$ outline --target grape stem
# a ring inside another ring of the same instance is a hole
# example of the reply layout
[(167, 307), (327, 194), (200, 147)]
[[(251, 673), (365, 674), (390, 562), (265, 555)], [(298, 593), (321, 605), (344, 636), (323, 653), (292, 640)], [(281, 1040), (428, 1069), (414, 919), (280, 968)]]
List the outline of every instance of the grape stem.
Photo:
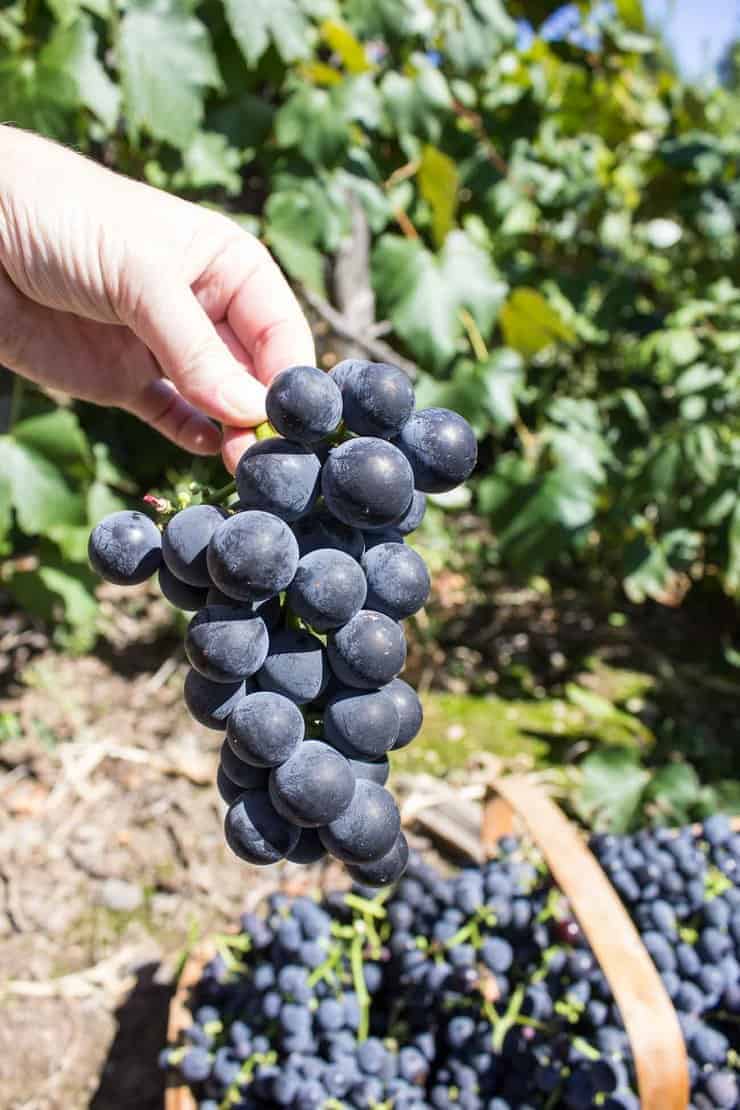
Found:
[(358, 1041), (362, 1042), (368, 1038), (369, 1026), (370, 996), (365, 982), (363, 966), (363, 955), (364, 939), (361, 933), (357, 933), (351, 942), (350, 955), (350, 962), (354, 989), (356, 994), (360, 1011), (360, 1022), (358, 1030)]
[(236, 482), (233, 480), (220, 488), (214, 491), (209, 494), (209, 503), (214, 504), (221, 504), (228, 500), (228, 498), (236, 492)]

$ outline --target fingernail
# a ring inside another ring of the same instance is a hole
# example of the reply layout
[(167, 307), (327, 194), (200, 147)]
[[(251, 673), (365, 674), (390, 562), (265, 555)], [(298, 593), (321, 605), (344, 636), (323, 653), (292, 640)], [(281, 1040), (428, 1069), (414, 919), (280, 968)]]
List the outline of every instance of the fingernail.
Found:
[(223, 405), (232, 415), (229, 422), (235, 424), (243, 422), (247, 426), (253, 426), (265, 419), (264, 397), (266, 392), (263, 386), (254, 379), (244, 375), (244, 377), (225, 381), (220, 388), (220, 398)]

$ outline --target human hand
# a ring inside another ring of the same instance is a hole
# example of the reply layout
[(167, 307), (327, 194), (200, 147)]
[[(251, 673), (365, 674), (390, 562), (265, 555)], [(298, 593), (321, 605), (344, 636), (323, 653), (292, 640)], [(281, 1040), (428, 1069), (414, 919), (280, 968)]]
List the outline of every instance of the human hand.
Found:
[[(221, 452), (230, 471), (254, 437), (249, 429), (264, 420), (265, 385), (285, 366), (316, 361), (310, 329), (294, 295), (265, 246), (225, 216), (118, 175), (66, 149), (31, 134), (0, 125), (0, 362), (34, 381), (96, 403), (126, 408), (187, 450), (201, 455)], [(224, 424), (223, 437), (209, 418)]]

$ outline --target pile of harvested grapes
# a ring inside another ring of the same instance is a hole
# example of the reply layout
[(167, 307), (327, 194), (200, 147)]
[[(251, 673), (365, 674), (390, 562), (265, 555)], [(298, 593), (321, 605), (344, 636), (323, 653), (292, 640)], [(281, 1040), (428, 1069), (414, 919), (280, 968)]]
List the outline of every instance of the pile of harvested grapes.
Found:
[(162, 592), (176, 607), (194, 612), (184, 644), (192, 668), (185, 681), (185, 700), (192, 715), (204, 725), (225, 732), (217, 785), (228, 808), (224, 831), (231, 850), (254, 865), (283, 860), (312, 863), (328, 852), (345, 863), (356, 880), (378, 886), (399, 879), (409, 858), (396, 803), (386, 788), (389, 751), (408, 745), (422, 726), (422, 709), (415, 691), (398, 677), (405, 663), (406, 645), (401, 622), (424, 606), (431, 583), (423, 558), (403, 541), (423, 520), (427, 493), (447, 492), (468, 478), (476, 462), (476, 439), (466, 420), (446, 409), (415, 410), (413, 389), (405, 373), (390, 365), (348, 359), (326, 374), (314, 367), (294, 366), (277, 375), (265, 398), (272, 434), (249, 447), (238, 464), (234, 490), (225, 490), (226, 504), (195, 503), (170, 516), (162, 533), (147, 515), (133, 511), (116, 512), (96, 525), (88, 546), (92, 566), (107, 580), (124, 586), (142, 582), (158, 571)]
[[(351, 894), (330, 894), (321, 901), (272, 894), (263, 915), (245, 914), (240, 935), (219, 938), (218, 953), (206, 966), (191, 998), (193, 1021), (180, 1042), (162, 1051), (162, 1061), (192, 1087), (199, 1110), (286, 1108), (293, 1110), (529, 1110), (533, 1108), (639, 1110), (630, 1045), (607, 981), (538, 853), (523, 843), (506, 838), (495, 861), (446, 877), (414, 857), (397, 887), (377, 894), (356, 886)], [(688, 1050), (693, 1110), (740, 1106), (737, 1045), (740, 1026), (740, 837), (721, 816), (708, 819), (698, 836), (690, 829), (644, 831), (628, 837), (596, 836), (590, 845), (622, 896), (677, 1010)]]

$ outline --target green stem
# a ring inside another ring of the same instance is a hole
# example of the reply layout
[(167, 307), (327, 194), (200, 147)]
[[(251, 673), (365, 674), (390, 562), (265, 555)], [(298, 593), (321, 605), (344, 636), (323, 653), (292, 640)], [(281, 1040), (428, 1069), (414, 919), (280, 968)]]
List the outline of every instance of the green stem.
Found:
[(350, 953), (350, 959), (354, 990), (357, 996), (360, 1012), (360, 1021), (358, 1029), (358, 1040), (361, 1042), (368, 1038), (369, 1025), (370, 998), (365, 981), (362, 955), (364, 940), (361, 934), (356, 934), (352, 941)]
[(347, 906), (369, 916), (381, 919), (385, 918), (386, 914), (384, 909), (373, 900), (372, 901), (352, 893), (348, 893), (344, 899)]
[(463, 926), (450, 938), (444, 942), (444, 948), (454, 948), (470, 939), (474, 939), (477, 935), (479, 943), (480, 939), (479, 931), (475, 919), (472, 919)]
[(512, 1027), (516, 1024), (525, 995), (525, 987), (521, 985), (514, 991), (506, 1011), (494, 1028), (492, 1042), (493, 1051), (497, 1054), (501, 1052), (506, 1035)]
[(326, 960), (313, 971), (309, 977), (308, 984), (311, 987), (315, 986), (322, 978), (328, 980), (334, 977), (334, 971), (341, 962), (343, 954), (343, 948), (339, 943), (332, 947)]
[(235, 480), (233, 480), (224, 486), (210, 493), (209, 498), (209, 503), (214, 504), (219, 504), (225, 501), (236, 492), (236, 484)]
[(304, 627), (300, 617), (286, 606), (284, 607), (284, 621), (285, 627), (293, 631), (302, 631)]
[(255, 429), (255, 434), (258, 441), (276, 437), (279, 435), (271, 424), (266, 420)]

